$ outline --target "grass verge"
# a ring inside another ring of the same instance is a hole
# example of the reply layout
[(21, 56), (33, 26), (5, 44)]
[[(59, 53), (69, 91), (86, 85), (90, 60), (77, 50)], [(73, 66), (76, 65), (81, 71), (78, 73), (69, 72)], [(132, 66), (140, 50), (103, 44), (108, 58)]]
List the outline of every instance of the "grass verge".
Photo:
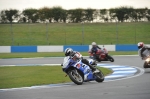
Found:
[[(64, 52), (44, 52), (42, 53), (0, 53), (0, 58), (25, 58), (40, 57), (64, 57)], [(139, 53), (136, 51), (116, 51), (118, 52), (114, 51), (110, 51), (109, 54), (112, 55), (136, 55)], [(80, 53), (84, 56), (89, 56), (88, 52), (82, 52)]]
[[(26, 87), (38, 85), (53, 84), (60, 83), (71, 82), (71, 81), (68, 76), (66, 78), (65, 75), (66, 75), (62, 70), (61, 66), (17, 66), (13, 67), (0, 67), (0, 89), (9, 88)], [(105, 75), (107, 75), (111, 73), (112, 71), (106, 68), (103, 68), (99, 67), (104, 74)]]

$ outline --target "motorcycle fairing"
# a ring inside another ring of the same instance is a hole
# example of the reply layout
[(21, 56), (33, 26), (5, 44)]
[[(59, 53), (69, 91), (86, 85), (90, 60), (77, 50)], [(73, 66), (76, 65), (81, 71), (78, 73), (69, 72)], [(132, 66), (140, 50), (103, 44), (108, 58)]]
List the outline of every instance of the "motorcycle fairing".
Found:
[[(84, 81), (87, 81), (94, 80), (97, 78), (93, 75), (92, 71), (89, 66), (83, 63), (82, 62), (81, 60), (77, 61), (72, 61), (74, 60), (70, 59), (70, 57), (65, 57), (64, 60), (62, 69), (63, 68), (65, 72), (68, 68), (73, 67), (77, 69), (83, 73), (84, 77)], [(92, 60), (88, 61), (92, 63)]]

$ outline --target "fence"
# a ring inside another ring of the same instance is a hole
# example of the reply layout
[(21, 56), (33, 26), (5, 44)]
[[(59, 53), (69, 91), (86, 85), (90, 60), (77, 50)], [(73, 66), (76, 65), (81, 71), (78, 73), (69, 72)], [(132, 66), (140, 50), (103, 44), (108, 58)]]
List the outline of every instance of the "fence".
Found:
[(110, 45), (121, 44), (137, 44), (137, 42), (142, 41), (145, 43), (149, 44), (150, 42), (150, 22), (135, 22), (133, 23), (40, 23), (32, 24), (34, 23), (18, 24), (0, 24), (0, 46), (31, 46), (36, 45), (34, 46), (41, 45), (89, 45), (94, 41), (98, 43), (99, 44), (106, 44)]

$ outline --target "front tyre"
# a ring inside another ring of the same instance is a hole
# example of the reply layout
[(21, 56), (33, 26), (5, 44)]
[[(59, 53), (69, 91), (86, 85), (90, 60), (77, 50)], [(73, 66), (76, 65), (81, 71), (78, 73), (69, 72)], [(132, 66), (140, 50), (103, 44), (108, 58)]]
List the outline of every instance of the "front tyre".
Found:
[(74, 69), (70, 71), (69, 70), (68, 76), (69, 74), (69, 77), (74, 83), (78, 85), (82, 85), (83, 81), (84, 81), (82, 77), (79, 72), (75, 69)]
[(99, 69), (100, 72), (94, 74), (96, 77), (96, 81), (99, 82), (103, 82), (104, 80), (104, 75)]

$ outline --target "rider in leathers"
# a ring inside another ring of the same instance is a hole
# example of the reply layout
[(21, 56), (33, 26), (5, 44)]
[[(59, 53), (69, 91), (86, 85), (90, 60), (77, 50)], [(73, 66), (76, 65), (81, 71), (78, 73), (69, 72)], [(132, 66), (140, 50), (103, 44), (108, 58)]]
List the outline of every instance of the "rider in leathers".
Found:
[(93, 58), (97, 60), (99, 60), (99, 55), (96, 54), (99, 49), (103, 52), (103, 50), (95, 43), (97, 42), (92, 42), (91, 54), (92, 53), (93, 54)]
[(69, 57), (75, 61), (81, 59), (82, 62), (87, 65), (92, 69), (93, 73), (94, 73), (98, 72), (96, 68), (90, 64), (88, 60), (87, 59), (83, 59), (82, 55), (78, 52), (77, 51), (73, 51), (73, 49), (69, 48), (68, 47), (65, 51), (65, 56), (71, 56)]
[(140, 42), (137, 44), (138, 46), (139, 51), (138, 49), (139, 56), (141, 57), (142, 61), (143, 60), (148, 57), (146, 56), (149, 55), (150, 55), (150, 47), (143, 44), (145, 43), (142, 42)]

